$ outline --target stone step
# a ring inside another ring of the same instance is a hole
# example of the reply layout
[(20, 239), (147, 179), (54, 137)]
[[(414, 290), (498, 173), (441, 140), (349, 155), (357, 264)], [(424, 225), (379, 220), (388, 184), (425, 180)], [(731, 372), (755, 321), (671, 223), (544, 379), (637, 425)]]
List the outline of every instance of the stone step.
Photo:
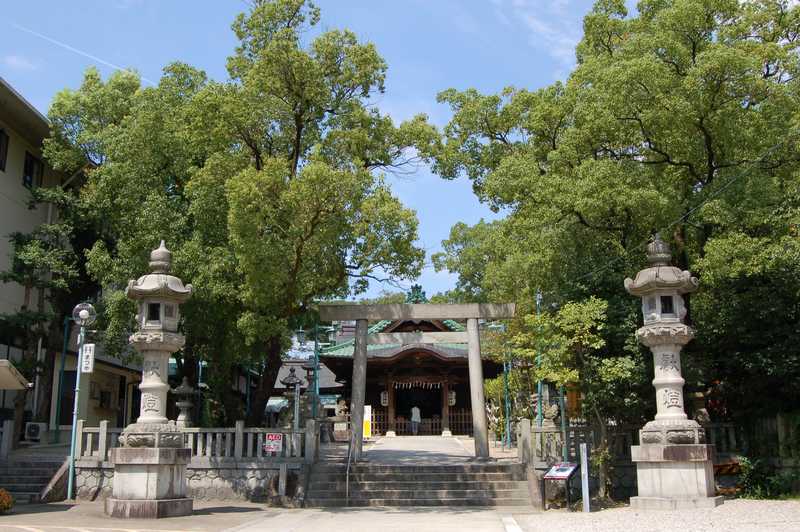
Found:
[[(530, 498), (505, 499), (499, 500), (492, 498), (481, 499), (477, 498), (453, 498), (431, 499), (410, 498), (402, 499), (350, 499), (349, 506), (392, 507), (404, 507), (408, 506), (425, 507), (461, 506), (494, 507), (531, 507)], [(346, 498), (327, 499), (311, 498), (306, 500), (306, 507), (343, 507), (348, 506)]]
[[(350, 489), (368, 490), (401, 489), (406, 490), (429, 489), (513, 489), (523, 486), (527, 486), (527, 482), (514, 480), (492, 481), (480, 480), (458, 481), (431, 481), (427, 482), (415, 480), (409, 481), (383, 481), (367, 480), (350, 483)], [(347, 482), (342, 479), (335, 482), (321, 482), (312, 480), (309, 484), (309, 490), (332, 491), (345, 490)]]
[[(358, 482), (369, 481), (400, 482), (413, 480), (421, 482), (454, 482), (477, 481), (520, 481), (525, 479), (524, 474), (516, 475), (508, 473), (485, 473), (461, 474), (455, 473), (425, 474), (419, 473), (415, 474), (403, 473), (373, 473), (365, 474), (350, 472), (350, 480)], [(310, 478), (311, 482), (334, 482), (347, 478), (344, 473), (337, 474), (321, 473), (314, 471)]]
[(42, 470), (57, 470), (64, 463), (63, 462), (10, 462), (0, 463), (0, 474), (9, 471), (19, 471)]
[[(430, 465), (407, 465), (358, 463), (351, 465), (350, 471), (369, 472), (394, 472), (417, 473), (483, 473), (524, 471), (522, 464), (498, 464), (494, 463), (484, 464), (465, 464), (443, 465), (432, 466)], [(316, 471), (334, 472), (337, 473), (347, 470), (346, 464), (321, 464), (315, 467)]]
[(40, 491), (30, 492), (25, 492), (9, 491), (9, 493), (14, 500), (16, 504), (34, 504), (39, 502)]
[(24, 482), (14, 483), (7, 483), (0, 481), (0, 487), (11, 493), (12, 492), (38, 492), (45, 487), (49, 479), (47, 481), (39, 483)]
[(52, 474), (40, 474), (32, 475), (34, 474), (27, 475), (22, 473), (11, 475), (6, 475), (0, 474), (0, 487), (3, 487), (9, 484), (25, 483), (38, 484), (45, 484), (49, 482), (55, 472)]
[[(363, 499), (380, 499), (387, 500), (422, 499), (426, 500), (435, 499), (500, 499), (504, 500), (528, 497), (528, 489), (515, 488), (513, 489), (450, 489), (410, 490), (365, 490), (350, 489), (350, 500)], [(344, 493), (340, 492), (333, 493), (318, 493), (314, 494), (315, 499), (341, 498)]]

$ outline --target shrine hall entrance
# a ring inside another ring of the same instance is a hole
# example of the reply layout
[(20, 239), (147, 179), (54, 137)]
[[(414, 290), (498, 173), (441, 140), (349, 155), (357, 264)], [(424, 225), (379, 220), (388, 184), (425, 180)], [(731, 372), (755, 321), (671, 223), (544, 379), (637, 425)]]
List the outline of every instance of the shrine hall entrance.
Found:
[(420, 409), (421, 419), (418, 435), (442, 435), (442, 390), (440, 386), (430, 385), (426, 387), (409, 385), (409, 387), (395, 389), (396, 411), (396, 435), (411, 435), (411, 410), (415, 405)]

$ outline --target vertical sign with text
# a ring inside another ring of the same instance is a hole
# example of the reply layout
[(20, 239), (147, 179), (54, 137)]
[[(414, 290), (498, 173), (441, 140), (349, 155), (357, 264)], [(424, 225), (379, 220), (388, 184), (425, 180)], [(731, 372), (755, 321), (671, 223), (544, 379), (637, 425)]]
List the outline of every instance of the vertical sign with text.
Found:
[(94, 368), (95, 350), (95, 344), (84, 344), (81, 352), (80, 359), (80, 363), (81, 373), (92, 373)]

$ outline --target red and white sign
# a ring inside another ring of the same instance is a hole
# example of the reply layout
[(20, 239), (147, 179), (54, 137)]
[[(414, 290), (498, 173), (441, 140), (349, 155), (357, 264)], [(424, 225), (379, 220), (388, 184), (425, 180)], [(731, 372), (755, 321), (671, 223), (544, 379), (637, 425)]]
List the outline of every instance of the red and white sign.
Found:
[(283, 446), (283, 434), (279, 433), (267, 433), (265, 442), (263, 446), (264, 453), (281, 453)]

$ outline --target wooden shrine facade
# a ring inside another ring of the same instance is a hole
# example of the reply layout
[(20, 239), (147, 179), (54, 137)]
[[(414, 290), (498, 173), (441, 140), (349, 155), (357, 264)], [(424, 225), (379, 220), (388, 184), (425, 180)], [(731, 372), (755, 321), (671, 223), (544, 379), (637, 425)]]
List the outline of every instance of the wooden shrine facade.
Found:
[[(428, 304), (332, 304), (319, 306), (322, 321), (355, 321), (355, 334), (353, 340), (322, 351), (321, 356), (329, 368), (342, 380), (352, 375), (347, 384), (351, 399), (350, 408), (356, 460), (360, 459), (362, 450), (364, 404), (381, 405), (377, 417), (384, 416), (385, 432), (405, 433), (412, 406), (422, 409), (423, 429), (431, 433), (439, 429), (445, 434), (452, 431), (451, 422), (465, 409), (469, 412), (472, 422), (470, 429), (475, 441), (476, 457), (489, 457), (488, 428), (483, 389), (484, 373), (494, 377), (498, 369), (495, 364), (481, 359), (480, 348), (479, 320), (512, 318), (515, 312), (515, 304), (470, 304), (450, 305)], [(451, 400), (451, 392), (455, 392), (455, 401)]]

